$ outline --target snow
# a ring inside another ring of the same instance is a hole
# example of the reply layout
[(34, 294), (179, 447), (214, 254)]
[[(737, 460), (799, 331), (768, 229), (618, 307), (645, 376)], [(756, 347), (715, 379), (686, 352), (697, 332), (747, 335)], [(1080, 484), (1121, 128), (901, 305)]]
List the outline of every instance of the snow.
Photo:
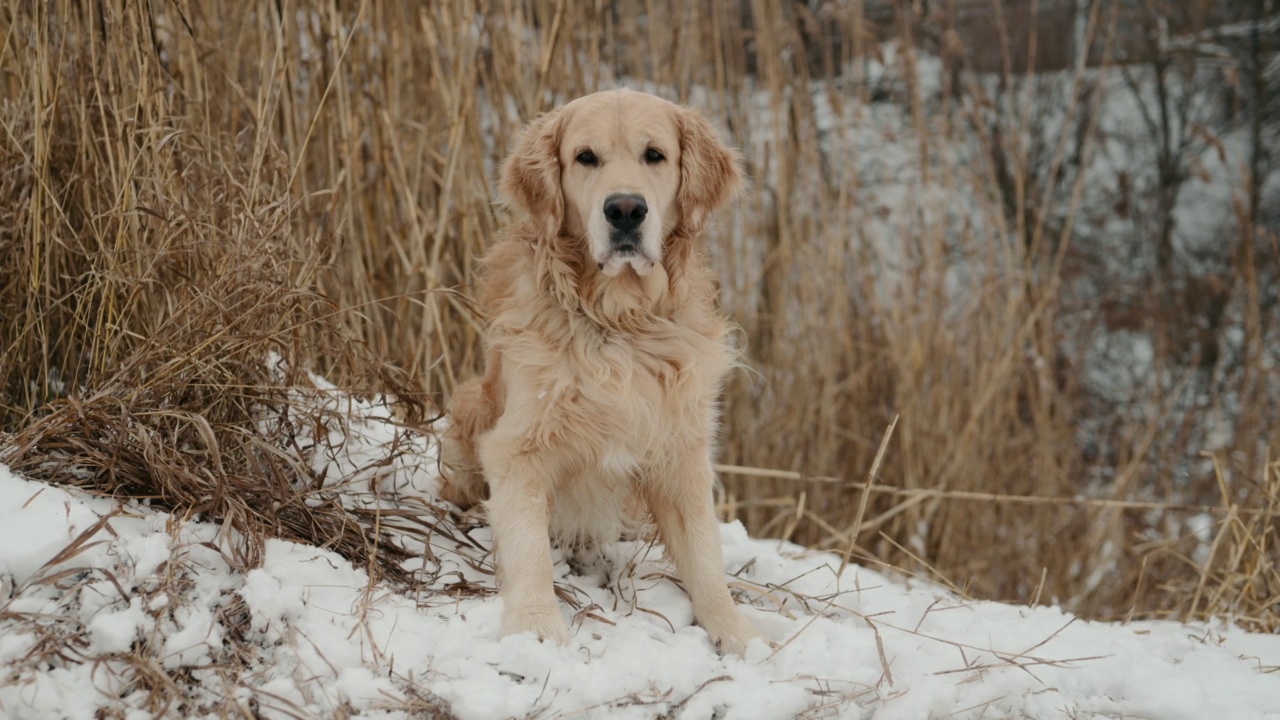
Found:
[[(839, 558), (778, 541), (752, 539), (737, 522), (721, 526), (727, 573), (749, 616), (774, 642), (755, 642), (744, 657), (720, 657), (692, 619), (691, 608), (656, 546), (623, 541), (605, 549), (603, 561), (577, 574), (559, 561), (557, 581), (573, 624), (572, 641), (562, 648), (524, 636), (499, 638), (501, 600), (494, 591), (488, 529), (478, 522), (438, 528), (424, 545), (421, 535), (402, 533), (401, 542), (421, 555), (406, 565), (416, 576), (411, 586), (377, 579), (327, 549), (269, 540), (262, 566), (241, 574), (225, 561), (226, 530), (210, 523), (181, 519), (137, 502), (118, 502), (18, 477), (0, 464), (0, 716), (8, 718), (154, 717), (145, 692), (136, 689), (137, 655), (188, 685), (182, 716), (213, 717), (230, 700), (267, 718), (322, 717), (404, 718), (421, 715), (421, 697), (436, 698), (459, 718), (877, 718), (1280, 718), (1280, 637), (1247, 633), (1231, 626), (1163, 622), (1107, 623), (1082, 621), (1059, 609), (964, 600), (938, 587), (848, 565), (841, 574)], [(424, 439), (373, 477), (368, 473), (398, 431), (378, 408), (339, 397), (329, 407), (347, 407), (336, 452), (317, 459), (353, 503), (423, 510), (435, 487), (433, 444)], [(60, 652), (48, 652), (51, 636), (66, 642)], [(246, 668), (228, 677), (232, 655)]]

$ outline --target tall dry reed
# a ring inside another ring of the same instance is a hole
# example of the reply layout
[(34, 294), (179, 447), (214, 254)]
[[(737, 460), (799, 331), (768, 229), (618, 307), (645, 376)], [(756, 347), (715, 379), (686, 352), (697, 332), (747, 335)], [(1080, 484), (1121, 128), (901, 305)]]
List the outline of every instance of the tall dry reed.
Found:
[[(472, 267), (506, 217), (492, 193), (494, 169), (520, 123), (576, 95), (624, 84), (701, 106), (743, 151), (752, 186), (708, 238), (753, 371), (736, 376), (728, 388), (721, 457), (727, 469), (721, 507), (752, 529), (933, 578), (982, 597), (1059, 602), (1090, 616), (1225, 614), (1275, 628), (1277, 472), (1273, 405), (1256, 393), (1240, 396), (1231, 445), (1174, 487), (1164, 475), (1170, 457), (1196, 459), (1202, 447), (1167, 442), (1177, 388), (1152, 391), (1147, 413), (1121, 416), (1099, 411), (1085, 378), (1083, 354), (1094, 318), (1067, 294), (1077, 260), (1084, 174), (1071, 170), (1093, 151), (1099, 102), (1091, 68), (1068, 69), (1052, 95), (1025, 73), (1037, 34), (1004, 32), (1004, 72), (980, 78), (962, 66), (953, 35), (935, 33), (910, 4), (833, 3), (820, 8), (779, 0), (698, 5), (661, 1), (610, 3), (445, 0), (428, 4), (357, 2), (6, 2), (1, 5), (0, 270), (0, 425), (34, 447), (78, 405), (57, 398), (110, 395), (112, 403), (92, 409), (103, 425), (131, 410), (135, 387), (163, 389), (152, 405), (215, 418), (219, 432), (252, 423), (249, 405), (225, 412), (228, 397), (271, 398), (255, 359), (269, 350), (357, 391), (418, 398), (408, 376), (438, 401), (478, 366), (480, 322), (469, 303)], [(1099, 7), (1088, 19), (1088, 35), (1105, 56), (1117, 22)], [(1046, 103), (1060, 103), (1058, 128), (1032, 132)], [(1207, 506), (1209, 538), (1176, 505)], [(197, 400), (173, 399), (189, 376), (202, 381)], [(921, 83), (941, 61), (945, 89)], [(878, 474), (866, 476), (894, 419)], [(1099, 426), (1103, 450), (1082, 435)], [(197, 437), (195, 420), (174, 434)], [(90, 437), (80, 425), (63, 436)]]

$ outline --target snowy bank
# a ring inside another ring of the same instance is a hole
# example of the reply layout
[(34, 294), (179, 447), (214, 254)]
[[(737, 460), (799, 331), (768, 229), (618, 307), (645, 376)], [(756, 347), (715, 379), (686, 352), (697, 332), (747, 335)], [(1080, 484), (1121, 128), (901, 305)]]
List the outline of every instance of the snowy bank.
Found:
[[(839, 575), (840, 559), (786, 543), (749, 538), (738, 523), (722, 526), (727, 568), (749, 615), (776, 643), (755, 643), (744, 658), (719, 656), (693, 621), (688, 599), (673, 580), (659, 549), (640, 543), (617, 543), (600, 567), (573, 571), (558, 562), (558, 588), (574, 627), (570, 645), (558, 648), (527, 637), (498, 638), (501, 599), (495, 595), (487, 527), (431, 507), (435, 462), (425, 441), (415, 465), (405, 461), (356, 482), (346, 473), (363, 466), (394, 433), (368, 414), (351, 422), (341, 456), (324, 459), (334, 482), (351, 482), (353, 502), (386, 508), (388, 525), (418, 528), (399, 537), (421, 557), (407, 563), (416, 580), (408, 586), (381, 580), (326, 549), (271, 540), (262, 567), (241, 575), (228, 565), (219, 526), (27, 480), (0, 467), (0, 716), (7, 718), (186, 717), (420, 717), (795, 718), (1280, 718), (1280, 638), (1220, 627), (1159, 622), (1112, 624), (1081, 621), (1057, 609), (964, 601), (933, 585), (905, 582), (851, 564)], [(177, 686), (179, 700), (160, 707), (153, 689), (157, 676)]]

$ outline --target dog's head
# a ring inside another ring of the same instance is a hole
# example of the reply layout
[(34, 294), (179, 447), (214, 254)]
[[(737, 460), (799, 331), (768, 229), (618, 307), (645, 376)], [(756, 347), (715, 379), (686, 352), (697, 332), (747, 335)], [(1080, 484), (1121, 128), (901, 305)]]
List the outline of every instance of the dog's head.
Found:
[(629, 266), (642, 276), (663, 262), (666, 239), (674, 234), (694, 236), (700, 233), (710, 213), (731, 198), (742, 185), (737, 155), (719, 140), (708, 121), (698, 113), (647, 94), (619, 89), (586, 96), (543, 115), (522, 130), (500, 172), (500, 188), (507, 202), (519, 206), (543, 223), (551, 237), (585, 238), (589, 260), (608, 276), (616, 276)]

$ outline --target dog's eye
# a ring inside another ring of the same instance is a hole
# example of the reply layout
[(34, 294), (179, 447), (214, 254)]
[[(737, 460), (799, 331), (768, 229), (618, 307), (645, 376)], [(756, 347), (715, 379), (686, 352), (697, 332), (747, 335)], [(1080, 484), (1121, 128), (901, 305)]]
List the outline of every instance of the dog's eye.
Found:
[(591, 150), (584, 150), (577, 155), (575, 159), (579, 163), (586, 166), (593, 167), (597, 166), (600, 163), (598, 158)]
[(654, 148), (648, 148), (644, 154), (644, 161), (648, 164), (655, 164), (665, 161), (665, 156), (660, 151)]

